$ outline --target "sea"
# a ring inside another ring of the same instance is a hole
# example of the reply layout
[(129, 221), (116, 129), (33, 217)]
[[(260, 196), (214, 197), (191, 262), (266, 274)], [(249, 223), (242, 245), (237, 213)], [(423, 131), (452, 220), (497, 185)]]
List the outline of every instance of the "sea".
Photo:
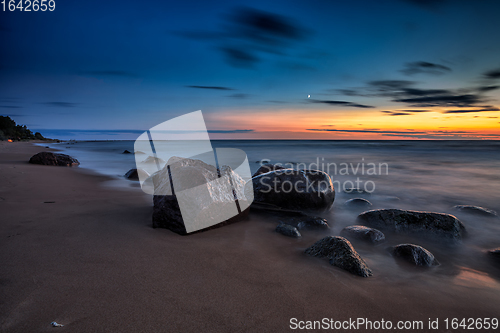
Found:
[[(384, 257), (386, 247), (401, 242), (418, 244), (430, 250), (442, 264), (433, 274), (451, 274), (468, 285), (475, 285), (479, 288), (493, 288), (496, 292), (500, 292), (500, 262), (495, 262), (487, 251), (500, 246), (500, 218), (469, 214), (454, 209), (455, 205), (474, 205), (500, 212), (500, 141), (343, 141), (291, 140), (212, 140), (212, 148), (238, 148), (246, 153), (252, 174), (264, 163), (278, 163), (291, 168), (321, 170), (329, 174), (335, 187), (336, 197), (334, 204), (329, 211), (317, 213), (328, 220), (331, 227), (330, 233), (338, 235), (343, 227), (356, 224), (356, 217), (363, 209), (350, 209), (344, 204), (347, 200), (358, 197), (369, 200), (372, 204), (371, 209), (394, 208), (453, 214), (463, 222), (467, 229), (467, 236), (459, 245), (425, 239), (416, 239), (408, 236), (392, 235), (392, 241), (380, 246), (380, 258)], [(80, 168), (110, 176), (112, 180), (102, 185), (140, 192), (137, 182), (126, 180), (123, 175), (130, 169), (135, 168), (135, 155), (122, 153), (126, 150), (134, 153), (134, 141), (68, 141), (59, 143), (44, 144), (77, 158), (81, 163)], [(412, 267), (397, 272), (413, 277)], [(359, 244), (360, 253), (369, 251), (369, 245)], [(384, 259), (380, 259), (379, 265), (393, 267)], [(349, 190), (354, 188), (361, 189), (363, 193)], [(378, 261), (376, 256), (370, 260)]]

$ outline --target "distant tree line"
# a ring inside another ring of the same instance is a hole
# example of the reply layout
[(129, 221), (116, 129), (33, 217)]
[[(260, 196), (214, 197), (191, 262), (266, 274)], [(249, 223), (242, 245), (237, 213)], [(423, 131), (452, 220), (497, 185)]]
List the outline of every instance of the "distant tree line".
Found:
[(0, 116), (0, 140), (6, 140), (10, 139), (19, 141), (20, 140), (35, 140), (33, 139), (41, 140), (45, 140), (41, 133), (37, 132), (34, 134), (24, 125), (17, 125), (14, 120), (13, 120), (8, 116)]

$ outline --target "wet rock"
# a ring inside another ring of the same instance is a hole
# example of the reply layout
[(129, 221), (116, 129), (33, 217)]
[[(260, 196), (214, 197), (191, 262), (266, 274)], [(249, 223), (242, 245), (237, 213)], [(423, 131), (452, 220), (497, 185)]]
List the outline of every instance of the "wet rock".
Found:
[(130, 180), (134, 180), (138, 181), (139, 179), (138, 173), (136, 168), (132, 168), (134, 169), (130, 169), (124, 176), (126, 178)]
[(125, 150), (121, 153), (124, 154), (131, 154), (131, 152), (127, 150)]
[(80, 164), (78, 160), (68, 155), (64, 154), (48, 152), (41, 152), (34, 155), (30, 158), (29, 163), (36, 164), (44, 165), (63, 166), (77, 166)]
[(455, 241), (461, 240), (466, 232), (465, 227), (462, 222), (452, 215), (439, 213), (414, 211), (395, 209), (381, 209), (377, 210), (372, 210), (362, 213), (358, 216), (358, 220), (369, 226), (405, 234), (414, 233), (445, 238)]
[(329, 229), (329, 226), (326, 219), (318, 217), (306, 216), (308, 217), (298, 218), (293, 219), (298, 222), (296, 227), (300, 230), (324, 230)]
[(361, 198), (352, 198), (354, 199), (347, 200), (345, 203), (346, 206), (350, 208), (366, 208), (372, 206), (372, 203), (369, 201), (365, 199)]
[[(153, 227), (166, 228), (180, 234), (185, 234), (202, 229), (207, 229), (228, 224), (242, 219), (248, 215), (249, 209), (249, 204), (245, 196), (245, 181), (228, 166), (222, 166), (220, 170), (220, 178), (216, 168), (199, 160), (172, 157), (169, 162), (171, 174), (175, 176), (173, 180), (175, 193), (171, 195), (171, 188), (169, 172), (169, 168), (165, 167), (151, 176), (146, 180), (153, 184), (155, 193), (153, 200)], [(235, 197), (237, 198), (241, 209), (240, 214), (236, 209)], [(189, 207), (189, 211), (180, 211), (181, 204), (185, 207)], [(189, 189), (196, 189), (196, 195), (191, 195)], [(235, 210), (236, 215), (225, 214)], [(226, 220), (220, 221), (221, 216), (227, 216)], [(184, 218), (188, 218), (189, 224), (185, 224)], [(182, 213), (189, 214), (183, 217)], [(186, 190), (181, 190), (184, 185)]]
[(297, 228), (291, 225), (283, 223), (281, 223), (276, 227), (275, 231), (283, 235), (290, 237), (298, 238), (302, 236), (301, 235)]
[(493, 249), (488, 251), (488, 253), (496, 258), (500, 259), (500, 246), (499, 248)]
[(372, 276), (372, 272), (368, 267), (364, 261), (355, 250), (347, 239), (339, 236), (329, 236), (320, 240), (305, 250), (306, 254), (317, 257), (325, 257), (330, 259), (329, 263), (345, 270), (351, 273), (364, 277)]
[(416, 265), (421, 266), (430, 267), (434, 265), (439, 265), (439, 263), (431, 252), (422, 247), (418, 245), (410, 244), (399, 244), (401, 245), (394, 246), (391, 251), (393, 255), (399, 257)]
[(265, 164), (261, 166), (252, 177), (254, 177), (271, 171), (278, 170), (286, 169), (280, 165), (274, 164)]
[(496, 217), (498, 216), (496, 211), (482, 207), (478, 206), (466, 205), (457, 205), (453, 207), (453, 208), (462, 212), (478, 215), (492, 217)]
[(346, 188), (348, 189), (344, 189), (343, 192), (349, 194), (364, 194), (369, 195), (373, 192), (371, 192), (358, 188)]
[(280, 169), (261, 174), (253, 178), (254, 200), (258, 203), (265, 203), (274, 205), (282, 208), (297, 209), (309, 209), (313, 210), (326, 209), (330, 208), (335, 198), (335, 191), (329, 175), (321, 171), (309, 170)]
[(359, 225), (352, 225), (354, 226), (349, 226), (342, 229), (340, 234), (345, 237), (350, 238), (354, 238), (363, 240), (368, 241), (375, 244), (380, 243), (385, 241), (385, 235), (380, 231), (376, 229), (363, 226)]

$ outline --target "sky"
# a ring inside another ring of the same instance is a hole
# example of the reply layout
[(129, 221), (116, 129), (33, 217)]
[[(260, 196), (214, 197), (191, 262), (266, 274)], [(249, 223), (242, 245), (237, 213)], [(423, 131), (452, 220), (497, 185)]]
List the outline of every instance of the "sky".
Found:
[(193, 111), (202, 110), (211, 139), (335, 139), (339, 140), (450, 139), (500, 139), (500, 2), (492, 0), (427, 0), (333, 1), (306, 0), (242, 1), (69, 1), (55, 0), (55, 11), (11, 11), (0, 7), (0, 113), (48, 137), (63, 139), (103, 140), (135, 139), (144, 131), (160, 123)]

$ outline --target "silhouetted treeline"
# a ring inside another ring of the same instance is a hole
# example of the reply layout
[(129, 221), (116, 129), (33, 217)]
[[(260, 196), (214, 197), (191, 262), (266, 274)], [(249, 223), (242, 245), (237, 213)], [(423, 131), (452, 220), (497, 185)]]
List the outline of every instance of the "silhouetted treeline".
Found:
[(31, 140), (33, 139), (42, 140), (46, 139), (40, 134), (42, 133), (37, 132), (34, 134), (24, 125), (17, 125), (14, 120), (13, 120), (8, 116), (0, 116), (0, 140), (9, 140), (7, 139), (16, 140)]

